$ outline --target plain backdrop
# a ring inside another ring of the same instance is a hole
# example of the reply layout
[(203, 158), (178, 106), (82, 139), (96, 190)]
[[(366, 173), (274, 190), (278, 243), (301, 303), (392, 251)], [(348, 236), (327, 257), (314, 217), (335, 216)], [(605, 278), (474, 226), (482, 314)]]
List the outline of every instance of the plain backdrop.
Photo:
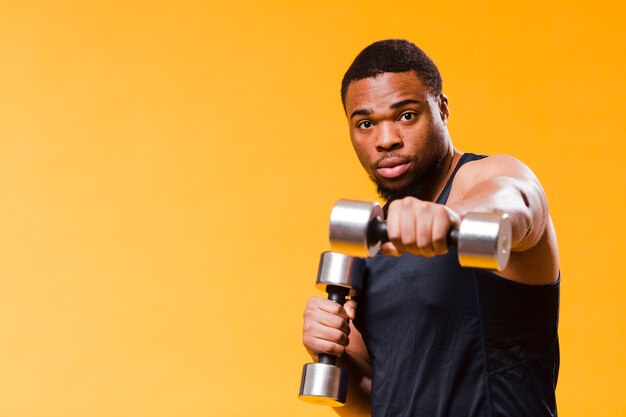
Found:
[(302, 365), (310, 360), (301, 344), (302, 311), (309, 296), (322, 295), (314, 287), (319, 254), (326, 249), (329, 209), (338, 198), (377, 199), (372, 186), (353, 155), (339, 94), (341, 77), (358, 52), (374, 40), (399, 37), (412, 40), (430, 54), (442, 72), (451, 110), (449, 127), (455, 145), (462, 151), (514, 155), (532, 168), (545, 187), (559, 239), (562, 273), (560, 329), (562, 360), (557, 392), (560, 414), (568, 416), (626, 416), (624, 315), (625, 95), (624, 3), (616, 1), (453, 1), (445, 2), (315, 1), (0, 1), (0, 363), (0, 416), (138, 416), (333, 416), (334, 411), (297, 400)]

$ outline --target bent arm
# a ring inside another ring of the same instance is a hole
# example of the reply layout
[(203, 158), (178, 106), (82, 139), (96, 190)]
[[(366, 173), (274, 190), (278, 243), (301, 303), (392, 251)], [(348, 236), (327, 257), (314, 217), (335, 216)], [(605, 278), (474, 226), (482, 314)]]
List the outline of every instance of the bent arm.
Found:
[(338, 414), (350, 416), (369, 415), (369, 397), (371, 382), (371, 367), (368, 353), (361, 335), (351, 322), (355, 318), (356, 300), (348, 300), (343, 307), (334, 301), (318, 297), (313, 297), (309, 301), (303, 315), (303, 343), (309, 353), (314, 360), (318, 360), (318, 352), (337, 356), (337, 366), (348, 368), (350, 377), (349, 388), (346, 406), (339, 409), (346, 411)]
[(349, 338), (349, 343), (346, 349), (345, 360), (351, 362), (357, 372), (355, 379), (364, 392), (369, 396), (371, 389), (371, 362), (364, 342), (362, 336), (352, 323), (350, 323), (351, 332)]
[(345, 354), (339, 358), (339, 365), (348, 369), (350, 377), (346, 405), (335, 409), (338, 415), (348, 417), (367, 416), (371, 415), (370, 399), (371, 387), (371, 365), (369, 356), (361, 335), (351, 322), (350, 326), (351, 330), (349, 338), (349, 343), (345, 350)]

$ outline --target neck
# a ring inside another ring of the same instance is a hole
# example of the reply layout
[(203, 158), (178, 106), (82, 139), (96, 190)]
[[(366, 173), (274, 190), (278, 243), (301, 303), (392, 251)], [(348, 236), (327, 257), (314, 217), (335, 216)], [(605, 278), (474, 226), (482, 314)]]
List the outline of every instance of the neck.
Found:
[(447, 152), (438, 169), (433, 170), (429, 179), (420, 196), (418, 196), (421, 200), (434, 202), (438, 198), (453, 172), (459, 160), (463, 153), (455, 150), (450, 141), (450, 144)]

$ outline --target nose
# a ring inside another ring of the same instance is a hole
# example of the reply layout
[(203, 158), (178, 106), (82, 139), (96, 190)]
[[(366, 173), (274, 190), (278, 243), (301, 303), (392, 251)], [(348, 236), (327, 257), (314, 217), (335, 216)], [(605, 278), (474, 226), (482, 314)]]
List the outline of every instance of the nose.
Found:
[(381, 123), (379, 126), (377, 139), (376, 143), (376, 147), (379, 152), (386, 152), (394, 150), (403, 147), (403, 142), (402, 137), (400, 133), (393, 123)]

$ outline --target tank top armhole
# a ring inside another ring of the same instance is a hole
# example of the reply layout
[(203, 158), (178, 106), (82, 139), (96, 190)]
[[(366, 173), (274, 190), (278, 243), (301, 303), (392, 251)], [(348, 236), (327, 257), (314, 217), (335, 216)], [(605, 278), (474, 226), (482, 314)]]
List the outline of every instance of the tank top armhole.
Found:
[(486, 155), (481, 155), (470, 153), (464, 153), (459, 160), (444, 188), (434, 203), (439, 204), (444, 204), (447, 202), (453, 181), (458, 171), (465, 163), (473, 161), (482, 159), (486, 157)]

